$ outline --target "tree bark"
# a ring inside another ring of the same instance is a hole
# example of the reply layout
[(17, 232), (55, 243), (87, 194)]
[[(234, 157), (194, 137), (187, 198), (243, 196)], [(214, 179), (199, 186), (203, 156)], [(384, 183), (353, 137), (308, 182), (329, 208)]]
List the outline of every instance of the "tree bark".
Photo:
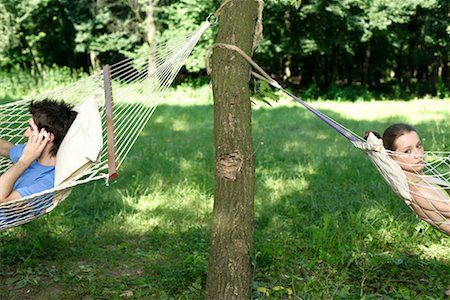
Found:
[(442, 63), (441, 78), (442, 82), (446, 85), (447, 89), (450, 89), (450, 85), (449, 66), (449, 62), (448, 55), (447, 51), (443, 51), (444, 54), (442, 58)]
[[(250, 74), (250, 65), (240, 56), (231, 50), (215, 48), (212, 58), (212, 82), (214, 101), (215, 176), (216, 180), (212, 228), (212, 239), (206, 288), (206, 299), (251, 299), (251, 282), (252, 278), (250, 260), (252, 247), (254, 195), (254, 173), (255, 168), (251, 124), (251, 107), (249, 86)], [(235, 45), (251, 56), (253, 49), (253, 41), (257, 16), (257, 1), (246, 1), (230, 1), (220, 16), (219, 30), (216, 42)]]
[[(155, 51), (156, 44), (154, 42), (156, 35), (156, 27), (154, 15), (154, 5), (153, 0), (147, 0), (146, 12), (145, 25), (145, 40), (150, 48), (152, 53)], [(147, 70), (148, 74), (152, 74), (156, 70), (157, 66), (154, 55), (148, 55), (148, 63)]]
[(146, 13), (146, 17), (145, 21), (146, 27), (146, 42), (150, 45), (152, 45), (152, 43), (156, 35), (156, 26), (154, 16), (154, 7), (153, 0), (148, 0), (147, 2)]
[(369, 87), (370, 86), (369, 77), (369, 73), (371, 50), (371, 44), (370, 39), (367, 43), (366, 48), (363, 65), (362, 83), (363, 87), (365, 85)]

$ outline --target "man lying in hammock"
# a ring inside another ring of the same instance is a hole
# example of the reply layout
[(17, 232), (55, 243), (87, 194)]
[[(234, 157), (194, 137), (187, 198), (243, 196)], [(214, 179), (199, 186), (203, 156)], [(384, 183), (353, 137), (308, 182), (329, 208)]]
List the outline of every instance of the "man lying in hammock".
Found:
[(5, 140), (0, 139), (0, 155), (10, 158), (14, 165), (0, 176), (0, 203), (17, 199), (41, 192), (54, 187), (55, 162), (57, 153), (60, 145), (63, 139), (74, 120), (77, 114), (71, 106), (59, 101), (46, 99), (41, 101), (35, 101), (30, 104), (29, 110), (32, 116), (28, 122), (28, 127), (24, 133), (24, 137), (28, 139), (27, 144), (19, 144), (15, 145)]
[(437, 227), (445, 233), (450, 234), (450, 186), (448, 182), (437, 174), (430, 175), (424, 172), (426, 165), (424, 161), (425, 153), (419, 136), (416, 131), (412, 126), (405, 124), (394, 124), (387, 128), (382, 137), (378, 134), (373, 132), (378, 138), (382, 139), (384, 148), (388, 151), (389, 155), (401, 168), (406, 176), (411, 197), (410, 205), (417, 215), (423, 220)]

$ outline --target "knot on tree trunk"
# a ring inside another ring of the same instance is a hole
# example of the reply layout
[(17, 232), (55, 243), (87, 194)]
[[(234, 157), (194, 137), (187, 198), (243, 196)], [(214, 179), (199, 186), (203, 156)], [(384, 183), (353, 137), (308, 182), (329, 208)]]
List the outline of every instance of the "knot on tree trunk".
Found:
[(235, 180), (242, 167), (244, 161), (243, 156), (239, 151), (235, 151), (235, 152), (223, 154), (219, 155), (216, 161), (216, 170), (219, 176), (227, 180)]

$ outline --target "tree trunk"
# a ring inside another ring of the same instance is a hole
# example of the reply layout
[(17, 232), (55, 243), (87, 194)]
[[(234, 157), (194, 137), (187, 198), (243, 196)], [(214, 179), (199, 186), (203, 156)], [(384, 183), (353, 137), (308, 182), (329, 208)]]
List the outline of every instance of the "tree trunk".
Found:
[(152, 43), (156, 35), (156, 28), (154, 16), (154, 7), (153, 0), (148, 0), (147, 2), (146, 13), (146, 17), (145, 21), (146, 27), (146, 42), (150, 45), (152, 45)]
[[(22, 40), (24, 44), (26, 49), (28, 49), (29, 54), (31, 59), (31, 73), (37, 77), (40, 79), (37, 81), (40, 81), (42, 74), (42, 69), (40, 63), (38, 62), (36, 53), (37, 51), (29, 44), (27, 39), (24, 33), (22, 35)], [(23, 32), (22, 26), (21, 28), (22, 32)]]
[[(212, 57), (212, 82), (214, 101), (215, 172), (216, 184), (212, 229), (212, 242), (209, 260), (206, 290), (206, 299), (251, 299), (251, 281), (252, 277), (250, 261), (252, 246), (253, 225), (254, 173), (255, 166), (251, 127), (251, 107), (249, 86), (250, 74), (249, 64), (236, 53), (230, 50), (216, 48)], [(222, 11), (217, 39), (218, 43), (234, 44), (250, 55), (252, 54), (253, 40), (257, 15), (257, 1), (233, 1)]]
[[(156, 50), (156, 45), (154, 41), (156, 37), (156, 27), (154, 15), (154, 7), (153, 0), (147, 0), (146, 12), (145, 25), (145, 31), (146, 33), (145, 38), (146, 42), (150, 48), (152, 53)], [(148, 74), (152, 74), (156, 70), (157, 66), (154, 55), (148, 55), (148, 63), (147, 70)]]
[(371, 46), (370, 39), (367, 43), (367, 45), (365, 53), (363, 67), (362, 83), (363, 87), (364, 85), (369, 87), (370, 86), (369, 77), (370, 58), (371, 54)]
[(331, 87), (329, 86), (336, 83), (337, 74), (338, 66), (338, 61), (339, 57), (338, 55), (339, 50), (337, 46), (338, 45), (333, 44), (331, 53), (329, 57), (329, 64), (327, 68), (327, 73), (326, 84), (327, 88)]
[(442, 82), (446, 85), (447, 89), (450, 89), (450, 85), (449, 66), (449, 62), (448, 58), (447, 51), (443, 51), (444, 53), (443, 57), (442, 58), (442, 63), (441, 78)]

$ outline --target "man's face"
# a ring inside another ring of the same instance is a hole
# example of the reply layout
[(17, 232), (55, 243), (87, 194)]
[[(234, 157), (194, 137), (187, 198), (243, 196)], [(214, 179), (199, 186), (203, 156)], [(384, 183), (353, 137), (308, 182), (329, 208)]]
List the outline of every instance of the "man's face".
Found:
[(39, 130), (34, 121), (33, 118), (30, 118), (28, 122), (28, 127), (24, 133), (24, 137), (28, 139), (32, 136), (34, 135), (38, 135), (39, 134)]

